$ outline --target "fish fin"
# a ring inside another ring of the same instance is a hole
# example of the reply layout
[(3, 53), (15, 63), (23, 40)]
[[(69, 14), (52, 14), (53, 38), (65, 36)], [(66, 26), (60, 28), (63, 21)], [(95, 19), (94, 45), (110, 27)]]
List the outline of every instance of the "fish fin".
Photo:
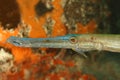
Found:
[(80, 49), (71, 49), (73, 50), (78, 53), (79, 53), (86, 58), (88, 57), (85, 53), (85, 51)]

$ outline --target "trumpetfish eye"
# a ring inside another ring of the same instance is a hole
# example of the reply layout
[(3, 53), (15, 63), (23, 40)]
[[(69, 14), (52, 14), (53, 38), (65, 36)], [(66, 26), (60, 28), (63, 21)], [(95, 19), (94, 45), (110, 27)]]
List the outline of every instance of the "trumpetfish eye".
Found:
[(70, 40), (71, 43), (77, 43), (78, 41), (76, 37), (71, 37)]

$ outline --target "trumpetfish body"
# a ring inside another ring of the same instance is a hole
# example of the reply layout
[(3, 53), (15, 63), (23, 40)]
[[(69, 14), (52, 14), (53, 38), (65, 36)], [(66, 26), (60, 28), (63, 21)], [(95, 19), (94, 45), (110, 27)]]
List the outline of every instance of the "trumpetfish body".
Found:
[(8, 42), (16, 46), (22, 47), (26, 47), (41, 48), (39, 47), (44, 48), (61, 48), (72, 49), (78, 52), (82, 51), (83, 52), (88, 51), (97, 50), (101, 51), (102, 50), (114, 52), (118, 52), (119, 54), (120, 50), (120, 35), (118, 34), (119, 35), (113, 34), (67, 34), (69, 35), (55, 37), (47, 38), (22, 38), (10, 36), (12, 37), (8, 38), (7, 42)]

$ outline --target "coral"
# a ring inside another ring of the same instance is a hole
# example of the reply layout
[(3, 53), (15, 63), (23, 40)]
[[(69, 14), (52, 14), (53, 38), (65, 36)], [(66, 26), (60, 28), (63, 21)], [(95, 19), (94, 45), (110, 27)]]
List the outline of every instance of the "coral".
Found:
[(0, 1), (0, 23), (4, 29), (9, 29), (16, 28), (20, 22), (21, 21), (21, 17), (19, 7), (16, 1), (17, 0), (13, 0), (12, 2), (9, 0), (3, 0), (5, 1)]
[(10, 69), (12, 65), (13, 67), (13, 62), (14, 58), (12, 54), (5, 51), (4, 48), (1, 48), (0, 51), (0, 66), (1, 64), (0, 69), (0, 73), (3, 72), (8, 72)]
[[(5, 30), (4, 29), (0, 27), (0, 46), (1, 46), (10, 50), (11, 52), (11, 54), (9, 54), (2, 49), (1, 48), (0, 55), (3, 54), (0, 59), (2, 59), (5, 53), (6, 54), (11, 58), (12, 58), (12, 64), (11, 62), (12, 67), (10, 66), (6, 67), (8, 68), (10, 67), (11, 71), (12, 72), (3, 73), (2, 76), (0, 74), (0, 78), (3, 77), (7, 80), (8, 78), (11, 80), (19, 80), (17, 79), (26, 80), (47, 80), (45, 79), (54, 80), (59, 80), (64, 79), (69, 80), (71, 79), (76, 80), (80, 79), (81, 80), (96, 80), (95, 77), (89, 74), (86, 74), (82, 72), (81, 73), (82, 60), (78, 60), (81, 61), (81, 64), (80, 64), (74, 59), (68, 59), (68, 56), (64, 55), (66, 53), (70, 53), (66, 51), (62, 51), (60, 49), (51, 49), (41, 48), (43, 49), (35, 48), (27, 48), (17, 47), (10, 44), (6, 43), (6, 39), (10, 37), (10, 36), (29, 37), (33, 38), (61, 36), (62, 35), (75, 33), (79, 34), (88, 33), (94, 33), (97, 27), (97, 24), (95, 20), (90, 18), (89, 21), (87, 17), (84, 19), (88, 20), (84, 23), (85, 25), (82, 24), (83, 20), (75, 20), (73, 21), (77, 21), (75, 23), (71, 25), (70, 21), (66, 19), (69, 18), (71, 19), (71, 14), (71, 10), (64, 10), (65, 4), (68, 1), (66, 0), (64, 3), (64, 5), (60, 4), (63, 3), (63, 0), (45, 0), (47, 1), (41, 0), (16, 0), (19, 5), (20, 12), (21, 16), (21, 21), (18, 26), (17, 24), (15, 27), (17, 28), (13, 29)], [(81, 16), (82, 15), (78, 15), (72, 14), (73, 17), (72, 18), (75, 19), (76, 19), (77, 16)], [(62, 53), (62, 56), (64, 57), (58, 56), (60, 54), (60, 50)], [(66, 9), (67, 8), (70, 6), (74, 7), (71, 5), (67, 5)], [(77, 7), (79, 6), (75, 6), (76, 9), (74, 10), (78, 10)], [(68, 12), (69, 12), (69, 14), (65, 13)], [(78, 71), (78, 67), (80, 68)], [(61, 18), (64, 17), (63, 19)], [(64, 21), (65, 19), (65, 23)]]

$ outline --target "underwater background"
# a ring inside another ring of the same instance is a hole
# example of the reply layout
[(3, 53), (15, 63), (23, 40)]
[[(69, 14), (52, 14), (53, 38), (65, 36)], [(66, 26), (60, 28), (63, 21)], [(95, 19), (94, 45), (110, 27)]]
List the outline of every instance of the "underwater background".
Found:
[(89, 57), (85, 59), (85, 57), (70, 49), (66, 50), (67, 49), (39, 48), (25, 48), (17, 47), (13, 45), (6, 42), (7, 39), (11, 36), (36, 38), (41, 38), (61, 36), (68, 34), (88, 34), (92, 33), (92, 34), (96, 33), (103, 34), (120, 34), (120, 0), (0, 0), (0, 80), (120, 80), (120, 54), (118, 53), (109, 52), (105, 51), (92, 51), (84, 53)]

